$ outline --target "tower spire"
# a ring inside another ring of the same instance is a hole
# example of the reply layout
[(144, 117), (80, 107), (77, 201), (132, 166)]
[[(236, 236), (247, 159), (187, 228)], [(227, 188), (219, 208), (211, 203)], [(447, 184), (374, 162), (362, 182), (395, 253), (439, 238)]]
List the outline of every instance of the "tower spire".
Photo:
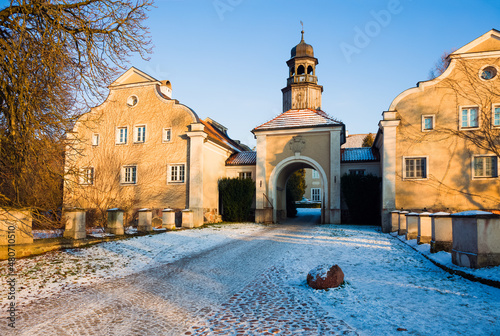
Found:
[(301, 41), (302, 42), (304, 42), (304, 25), (302, 21), (300, 21), (300, 23), (302, 27), (301, 34), (302, 34)]

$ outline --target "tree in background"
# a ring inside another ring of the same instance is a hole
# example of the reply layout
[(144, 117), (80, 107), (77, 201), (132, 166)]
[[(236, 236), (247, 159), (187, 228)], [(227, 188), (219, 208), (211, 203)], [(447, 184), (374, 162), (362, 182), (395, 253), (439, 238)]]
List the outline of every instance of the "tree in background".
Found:
[(250, 178), (241, 179), (239, 178), (223, 178), (218, 181), (219, 195), (222, 205), (221, 213), (224, 220), (232, 222), (241, 222), (248, 221), (250, 216), (250, 212), (255, 195), (255, 189), (256, 191), (255, 182)]
[(296, 202), (301, 200), (305, 192), (306, 187), (305, 178), (305, 169), (300, 169), (291, 174), (287, 182), (286, 189), (286, 199), (287, 213), (287, 217), (296, 217), (297, 211)]
[(27, 0), (11, 0), (9, 6), (0, 10), (0, 142), (0, 206), (38, 208), (40, 213), (44, 210), (55, 209), (61, 205), (64, 155), (64, 135), (72, 126), (77, 117), (105, 96), (104, 88), (110, 83), (131, 52), (139, 53), (143, 58), (150, 50), (150, 40), (147, 29), (143, 24), (148, 9), (152, 4), (152, 0), (59, 0), (49, 1)]
[(374, 142), (374, 137), (372, 133), (370, 133), (363, 139), (362, 146), (363, 147), (372, 147), (372, 146)]
[(451, 61), (449, 57), (451, 53), (452, 53), (457, 49), (451, 49), (453, 50), (443, 52), (439, 59), (435, 64), (434, 68), (430, 70), (429, 75), (429, 80), (436, 78), (446, 71)]

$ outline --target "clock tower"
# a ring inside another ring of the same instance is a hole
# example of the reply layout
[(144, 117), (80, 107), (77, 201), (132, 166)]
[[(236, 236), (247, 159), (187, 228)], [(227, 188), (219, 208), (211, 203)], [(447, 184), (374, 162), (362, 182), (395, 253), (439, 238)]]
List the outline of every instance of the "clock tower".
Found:
[(283, 97), (283, 111), (303, 109), (321, 110), (321, 96), (323, 91), (323, 87), (317, 84), (316, 68), (318, 61), (314, 56), (313, 47), (304, 41), (304, 31), (301, 31), (302, 37), (300, 43), (291, 50), (291, 59), (286, 62), (289, 68), (289, 76), (286, 87), (282, 89)]

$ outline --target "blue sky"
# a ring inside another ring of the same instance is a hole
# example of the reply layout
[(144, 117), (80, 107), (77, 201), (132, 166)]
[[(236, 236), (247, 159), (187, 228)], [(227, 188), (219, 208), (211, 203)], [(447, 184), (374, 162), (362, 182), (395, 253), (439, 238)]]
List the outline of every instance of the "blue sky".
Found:
[[(322, 109), (345, 123), (350, 134), (376, 132), (381, 115), (399, 93), (428, 78), (429, 72), (443, 52), (462, 46), (493, 28), (500, 29), (500, 3), (496, 0), (323, 0), (156, 0), (156, 7), (151, 10), (147, 24), (150, 28), (155, 47), (149, 62), (133, 56), (129, 63), (160, 80), (169, 79), (173, 86), (173, 97), (195, 110), (201, 118), (210, 117), (228, 127), (230, 136), (253, 146), (255, 142), (250, 130), (282, 112), (282, 90), (289, 72), (285, 63), (290, 57), (290, 49), (300, 41), (300, 20), (304, 22), (306, 42), (312, 45), (319, 62), (317, 69), (318, 81), (324, 88)], [(343, 52), (347, 45), (356, 48), (356, 54)], [(364, 40), (359, 38), (359, 30), (370, 35)]]

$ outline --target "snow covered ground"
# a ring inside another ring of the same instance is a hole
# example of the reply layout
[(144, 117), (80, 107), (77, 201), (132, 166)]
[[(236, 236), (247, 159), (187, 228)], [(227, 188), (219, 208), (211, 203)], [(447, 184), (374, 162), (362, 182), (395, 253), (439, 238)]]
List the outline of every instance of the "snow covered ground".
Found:
[[(318, 303), (330, 316), (343, 321), (363, 335), (392, 335), (396, 334), (429, 335), (500, 335), (500, 289), (480, 284), (445, 272), (396, 237), (381, 232), (379, 227), (341, 225), (318, 225), (292, 231), (279, 231), (257, 239), (272, 239), (286, 244), (280, 257), (269, 263), (269, 269), (279, 269), (280, 277), (299, 299)], [(18, 304), (26, 304), (37, 298), (47, 297), (65, 290), (73, 290), (112, 278), (124, 276), (188, 256), (236, 239), (252, 239), (252, 235), (261, 233), (267, 230), (266, 226), (254, 224), (232, 224), (132, 238), (128, 240), (105, 243), (83, 249), (53, 252), (45, 255), (17, 261), (19, 296)], [(338, 288), (325, 291), (310, 289), (305, 282), (309, 271), (322, 264), (339, 264), (345, 275), (345, 284)], [(499, 267), (476, 271), (478, 276), (493, 278), (499, 276)], [(1, 292), (5, 293), (6, 262), (0, 262)], [(299, 209), (300, 216), (318, 214), (319, 209)], [(0, 295), (0, 304), (3, 313), (7, 301), (4, 295)], [(426, 246), (422, 245), (415, 248), (425, 251)], [(446, 260), (445, 256), (440, 254), (436, 258)]]
[[(142, 236), (120, 241), (103, 243), (86, 248), (82, 248), (51, 252), (38, 256), (16, 260), (17, 304), (21, 307), (36, 299), (50, 296), (62, 290), (75, 290), (83, 286), (99, 282), (112, 278), (125, 276), (164, 263), (168, 263), (188, 255), (202, 251), (236, 238), (242, 238), (266, 227), (248, 223), (244, 224), (214, 225), (204, 229), (184, 230), (148, 236)], [(6, 293), (8, 268), (7, 261), (0, 261), (0, 293)], [(3, 310), (9, 302), (6, 295), (0, 295), (0, 309)]]

